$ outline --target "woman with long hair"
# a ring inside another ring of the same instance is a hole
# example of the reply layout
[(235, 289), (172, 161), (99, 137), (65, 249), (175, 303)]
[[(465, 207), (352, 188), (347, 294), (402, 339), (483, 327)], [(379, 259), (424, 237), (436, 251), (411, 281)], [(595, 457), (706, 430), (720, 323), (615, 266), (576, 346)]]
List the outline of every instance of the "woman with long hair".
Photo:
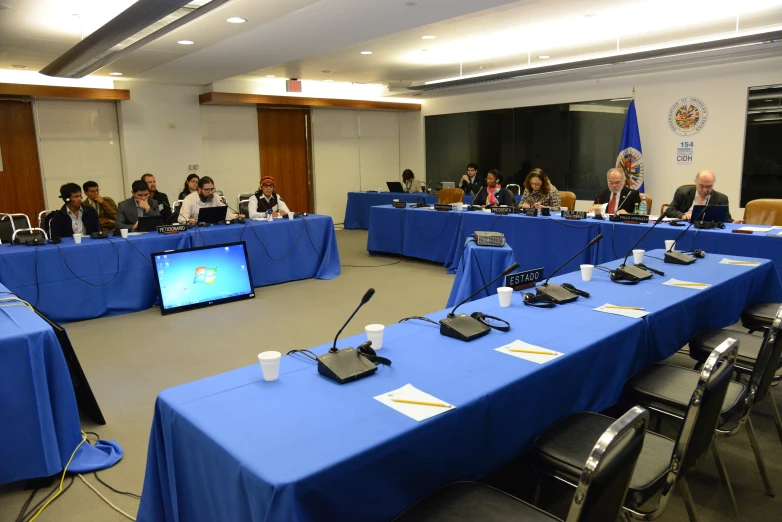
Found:
[(524, 182), (524, 190), (521, 201), (521, 208), (530, 208), (534, 207), (539, 210), (543, 207), (558, 208), (561, 206), (561, 202), (559, 193), (555, 186), (551, 184), (548, 177), (542, 168), (534, 168), (527, 176)]

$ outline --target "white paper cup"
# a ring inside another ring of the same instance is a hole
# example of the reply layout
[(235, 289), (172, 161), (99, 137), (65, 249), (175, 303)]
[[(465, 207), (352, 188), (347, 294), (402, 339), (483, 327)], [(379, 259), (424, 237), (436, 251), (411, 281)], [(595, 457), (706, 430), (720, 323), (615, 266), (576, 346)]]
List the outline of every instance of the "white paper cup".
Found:
[(286, 214), (289, 220), (293, 220), (294, 218), (294, 214), (293, 212), (289, 212)]
[(127, 238), (129, 233), (129, 230), (126, 228), (124, 228), (120, 230), (121, 232), (121, 237), (123, 238)]
[(665, 247), (666, 251), (673, 251), (675, 247), (675, 240), (665, 240)]
[(497, 290), (497, 294), (499, 299), (500, 307), (510, 307), (511, 303), (512, 296), (513, 290), (511, 287), (499, 287)]
[(458, 202), (454, 204), (454, 206), (455, 210), (460, 211), (462, 211), (464, 206), (463, 202)]
[(82, 240), (82, 234), (75, 233), (73, 236), (75, 244), (80, 244)]
[(278, 379), (281, 356), (281, 353), (277, 351), (266, 351), (258, 354), (258, 359), (262, 370), (263, 376), (265, 381), (274, 381)]
[(633, 257), (635, 265), (643, 263), (644, 256), (645, 250), (641, 249), (637, 249), (633, 250)]
[(371, 346), (374, 350), (378, 350), (382, 348), (382, 344), (384, 331), (384, 325), (380, 324), (370, 324), (365, 327), (365, 331), (367, 336), (367, 339), (372, 342)]
[(594, 269), (594, 265), (590, 264), (581, 264), (580, 267), (582, 279), (584, 281), (591, 281)]

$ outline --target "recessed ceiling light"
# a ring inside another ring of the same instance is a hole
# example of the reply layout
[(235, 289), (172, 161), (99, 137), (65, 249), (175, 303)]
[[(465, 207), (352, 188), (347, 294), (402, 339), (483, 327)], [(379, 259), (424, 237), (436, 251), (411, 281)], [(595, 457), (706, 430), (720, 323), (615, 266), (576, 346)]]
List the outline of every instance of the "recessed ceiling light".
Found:
[(436, 36), (432, 35), (424, 35), (426, 36), (422, 36), (421, 39), (429, 40), (434, 39), (436, 39)]
[(269, 78), (275, 78), (275, 75), (273, 75), (269, 74), (271, 75), (267, 75), (264, 77)]
[(326, 74), (330, 74), (333, 72), (330, 70), (322, 70), (321, 73)]
[(121, 72), (111, 72), (108, 74), (115, 76), (120, 76), (124, 74)]
[(551, 57), (548, 55), (542, 55), (538, 56), (538, 59), (548, 59)]
[(360, 54), (365, 55), (371, 55), (372, 53), (372, 51), (361, 51)]
[(226, 20), (228, 23), (239, 24), (247, 22), (247, 20), (243, 18), (239, 17), (231, 17)]
[(27, 69), (28, 67), (27, 65), (15, 64), (10, 66), (14, 69)]
[(191, 45), (195, 43), (194, 41), (186, 40), (181, 40), (177, 42), (177, 43), (181, 45)]
[(326, 82), (333, 82), (333, 80), (331, 79), (326, 79), (322, 81)]

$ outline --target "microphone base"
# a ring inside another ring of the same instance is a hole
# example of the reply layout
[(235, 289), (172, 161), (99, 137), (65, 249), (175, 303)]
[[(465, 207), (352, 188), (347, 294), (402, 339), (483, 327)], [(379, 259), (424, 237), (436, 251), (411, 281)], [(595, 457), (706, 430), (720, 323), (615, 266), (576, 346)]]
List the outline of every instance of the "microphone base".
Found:
[(666, 251), (664, 258), (664, 262), (673, 264), (688, 265), (693, 263), (697, 260), (695, 257), (676, 251)]
[(464, 314), (460, 314), (450, 317), (450, 316), (440, 320), (440, 331), (441, 335), (451, 337), (463, 341), (468, 342), (488, 334), (491, 329), (479, 321), (468, 315)]
[(351, 382), (370, 375), (376, 372), (377, 368), (375, 364), (359, 354), (359, 352), (352, 347), (340, 349), (336, 352), (328, 352), (317, 357), (318, 363), (318, 372), (322, 375), (340, 384)]
[(549, 301), (558, 304), (563, 304), (575, 301), (578, 297), (578, 295), (573, 293), (559, 285), (553, 284), (544, 284), (536, 289), (537, 293), (547, 296)]
[(615, 271), (619, 273), (623, 273), (628, 274), (634, 277), (640, 281), (646, 280), (652, 278), (653, 274), (634, 265), (628, 265), (624, 264), (619, 266)]

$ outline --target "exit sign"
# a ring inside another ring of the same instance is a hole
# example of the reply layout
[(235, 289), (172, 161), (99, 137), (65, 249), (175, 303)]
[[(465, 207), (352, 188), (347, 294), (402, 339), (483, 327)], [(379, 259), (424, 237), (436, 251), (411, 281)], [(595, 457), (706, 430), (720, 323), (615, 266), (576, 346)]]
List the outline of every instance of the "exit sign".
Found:
[(301, 80), (287, 80), (286, 83), (286, 91), (289, 92), (302, 92), (302, 84)]

